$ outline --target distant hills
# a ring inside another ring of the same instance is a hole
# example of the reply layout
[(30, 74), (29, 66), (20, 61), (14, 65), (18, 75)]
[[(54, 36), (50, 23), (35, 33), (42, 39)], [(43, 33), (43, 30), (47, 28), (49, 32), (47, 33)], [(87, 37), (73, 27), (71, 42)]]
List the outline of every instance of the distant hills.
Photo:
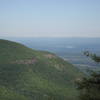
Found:
[(0, 100), (77, 100), (78, 93), (75, 87), (74, 81), (84, 75), (76, 68), (74, 66), (55, 55), (55, 54), (43, 51), (39, 51), (31, 49), (21, 44), (14, 42), (13, 42), (6, 40), (0, 40)]

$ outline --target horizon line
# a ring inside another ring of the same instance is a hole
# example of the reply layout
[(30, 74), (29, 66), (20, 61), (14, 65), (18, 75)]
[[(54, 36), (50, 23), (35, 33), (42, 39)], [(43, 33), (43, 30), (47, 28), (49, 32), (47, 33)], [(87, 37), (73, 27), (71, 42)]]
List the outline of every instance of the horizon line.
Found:
[(98, 36), (92, 37), (94, 36), (0, 36), (2, 38), (100, 38), (100, 36), (96, 37)]

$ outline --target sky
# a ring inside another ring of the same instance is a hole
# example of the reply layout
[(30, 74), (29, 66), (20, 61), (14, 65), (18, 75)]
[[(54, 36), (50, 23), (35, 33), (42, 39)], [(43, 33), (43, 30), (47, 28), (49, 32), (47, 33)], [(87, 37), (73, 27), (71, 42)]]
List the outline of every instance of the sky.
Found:
[(0, 37), (100, 37), (100, 0), (0, 0)]

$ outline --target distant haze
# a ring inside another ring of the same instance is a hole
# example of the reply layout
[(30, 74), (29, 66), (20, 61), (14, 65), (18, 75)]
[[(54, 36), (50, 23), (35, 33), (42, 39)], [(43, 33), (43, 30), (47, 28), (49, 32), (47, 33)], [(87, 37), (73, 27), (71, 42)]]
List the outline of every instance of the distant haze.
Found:
[(100, 37), (100, 0), (0, 0), (0, 37)]

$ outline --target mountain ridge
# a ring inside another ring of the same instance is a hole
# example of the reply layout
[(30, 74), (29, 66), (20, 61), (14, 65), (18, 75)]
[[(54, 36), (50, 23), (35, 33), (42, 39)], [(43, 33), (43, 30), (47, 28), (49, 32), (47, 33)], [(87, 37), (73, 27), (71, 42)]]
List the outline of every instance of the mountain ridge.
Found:
[[(57, 100), (67, 100), (65, 99), (71, 100), (75, 100), (77, 97), (78, 93), (76, 89), (75, 90), (74, 81), (78, 78), (80, 78), (83, 74), (79, 71), (74, 66), (69, 63), (65, 61), (61, 58), (52, 53), (43, 51), (39, 51), (31, 49), (22, 44), (6, 40), (0, 40), (0, 93), (2, 94), (0, 97), (3, 100), (12, 100), (17, 100), (19, 97), (19, 100), (33, 100), (31, 99), (38, 100), (52, 100), (50, 99)], [(5, 92), (6, 90), (6, 92), (5, 96), (3, 95)], [(6, 96), (6, 93), (7, 94), (9, 95)], [(14, 99), (14, 95), (16, 95), (15, 97)]]

